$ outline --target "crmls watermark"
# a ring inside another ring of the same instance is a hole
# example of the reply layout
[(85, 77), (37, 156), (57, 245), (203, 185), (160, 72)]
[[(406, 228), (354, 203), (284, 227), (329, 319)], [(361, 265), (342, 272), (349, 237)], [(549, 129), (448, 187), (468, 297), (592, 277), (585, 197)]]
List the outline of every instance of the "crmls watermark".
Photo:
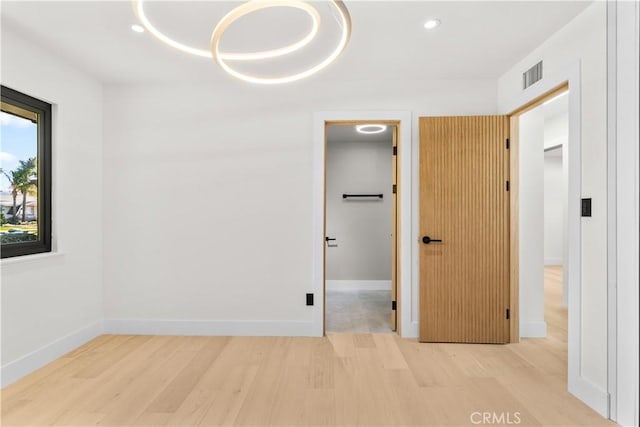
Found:
[(521, 412), (480, 412), (479, 411), (471, 413), (470, 418), (471, 423), (477, 425), (517, 425), (521, 423)]

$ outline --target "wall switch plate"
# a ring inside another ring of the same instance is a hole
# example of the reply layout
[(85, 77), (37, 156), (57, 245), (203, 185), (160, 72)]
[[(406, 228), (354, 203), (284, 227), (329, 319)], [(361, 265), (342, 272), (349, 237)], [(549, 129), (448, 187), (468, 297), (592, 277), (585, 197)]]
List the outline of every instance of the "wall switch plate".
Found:
[(312, 293), (307, 293), (306, 296), (306, 305), (309, 306), (313, 306), (314, 304), (314, 294)]
[(590, 198), (584, 198), (582, 199), (581, 212), (581, 216), (584, 217), (591, 217), (592, 215), (592, 199)]

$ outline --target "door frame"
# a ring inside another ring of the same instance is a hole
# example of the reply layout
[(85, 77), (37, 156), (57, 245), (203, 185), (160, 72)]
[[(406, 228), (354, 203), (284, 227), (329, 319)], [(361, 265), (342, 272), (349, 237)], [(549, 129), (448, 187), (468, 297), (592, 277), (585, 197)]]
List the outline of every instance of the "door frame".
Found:
[[(519, 172), (520, 168), (519, 155), (519, 118), (524, 114), (540, 106), (545, 102), (569, 90), (569, 82), (563, 82), (558, 86), (529, 102), (508, 115), (510, 123), (510, 147), (509, 151), (510, 161), (509, 177), (510, 181), (510, 234), (509, 238), (510, 254), (510, 305), (512, 313), (512, 322), (510, 326), (510, 343), (517, 343), (521, 338), (546, 336), (546, 321), (543, 332), (536, 330), (534, 335), (521, 336), (520, 327), (519, 304), (520, 293), (519, 280), (519, 254), (520, 250), (519, 227), (519, 195), (520, 191)], [(568, 251), (572, 253), (576, 250), (576, 246), (571, 247), (569, 243), (575, 235), (569, 236), (569, 216), (565, 215), (563, 221), (567, 220), (563, 225), (567, 231), (567, 253), (563, 253), (563, 300), (567, 297), (564, 292), (569, 289), (567, 282), (572, 275), (568, 273), (574, 260), (570, 260)], [(568, 165), (572, 163), (568, 153), (567, 158), (562, 161)], [(572, 143), (568, 140), (566, 153)], [(569, 189), (566, 195), (570, 200), (571, 196)], [(570, 129), (569, 139), (573, 133)], [(577, 239), (573, 238), (574, 244)], [(571, 187), (570, 182), (567, 187)], [(565, 207), (569, 205), (565, 203)]]
[[(581, 64), (579, 60), (544, 78), (499, 107), (502, 113), (511, 116), (515, 116), (545, 100), (548, 96), (567, 84), (569, 88), (568, 100), (569, 104), (569, 135), (567, 151), (568, 181), (567, 246), (566, 263), (568, 287), (568, 391), (605, 417), (609, 417), (608, 391), (599, 388), (582, 375), (582, 362), (581, 357), (583, 333), (581, 320), (582, 314), (582, 297), (581, 286), (582, 282), (581, 229), (582, 223), (580, 202), (582, 195), (581, 185), (582, 177), (582, 97)], [(518, 225), (517, 204), (518, 187), (517, 176), (518, 169), (517, 146), (517, 136), (512, 125), (511, 132), (511, 167), (510, 174), (512, 193), (511, 208), (511, 297), (512, 311), (517, 314), (511, 326), (512, 334), (512, 342), (518, 342), (519, 338), (518, 311), (517, 307), (519, 298), (517, 257), (519, 244), (517, 238)]]
[(412, 243), (412, 155), (412, 117), (410, 112), (402, 111), (327, 111), (314, 114), (313, 123), (313, 195), (312, 258), (312, 293), (318, 296), (313, 310), (312, 321), (313, 336), (324, 336), (325, 292), (325, 196), (326, 186), (325, 182), (326, 172), (326, 124), (374, 123), (383, 123), (396, 125), (398, 134), (397, 143), (397, 171), (398, 190), (396, 195), (398, 213), (397, 217), (398, 239), (396, 268), (397, 272), (397, 333), (403, 337), (416, 336), (417, 330), (411, 323), (413, 302), (411, 261), (413, 252)]

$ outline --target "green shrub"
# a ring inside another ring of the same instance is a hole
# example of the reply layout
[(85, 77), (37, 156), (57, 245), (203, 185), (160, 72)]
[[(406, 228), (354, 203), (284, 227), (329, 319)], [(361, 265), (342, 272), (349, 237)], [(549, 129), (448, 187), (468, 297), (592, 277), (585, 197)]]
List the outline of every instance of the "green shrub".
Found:
[(37, 241), (37, 235), (30, 233), (7, 233), (5, 234), (0, 234), (0, 244), (10, 244), (26, 242), (33, 241)]

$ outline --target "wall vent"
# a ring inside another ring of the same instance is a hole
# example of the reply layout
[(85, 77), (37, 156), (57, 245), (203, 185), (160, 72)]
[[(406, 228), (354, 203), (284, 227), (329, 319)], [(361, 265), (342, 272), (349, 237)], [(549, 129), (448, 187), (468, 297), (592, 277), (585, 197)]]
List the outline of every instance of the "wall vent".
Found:
[(523, 90), (526, 89), (535, 83), (541, 80), (543, 76), (543, 62), (541, 61), (532, 67), (523, 73)]

